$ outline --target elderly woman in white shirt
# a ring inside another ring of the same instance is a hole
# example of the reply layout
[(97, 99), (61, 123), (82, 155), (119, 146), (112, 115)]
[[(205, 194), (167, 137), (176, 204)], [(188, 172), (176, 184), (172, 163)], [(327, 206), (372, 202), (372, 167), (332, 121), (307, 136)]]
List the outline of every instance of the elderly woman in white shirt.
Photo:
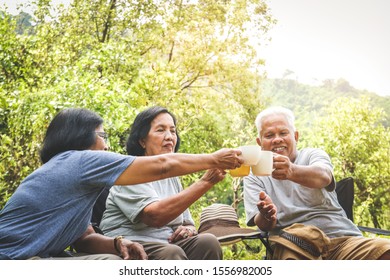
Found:
[[(202, 259), (222, 259), (222, 252), (219, 242), (213, 234), (204, 234), (198, 235), (188, 207), (225, 177), (225, 170), (213, 169), (207, 171), (200, 180), (184, 190), (178, 177), (174, 177), (141, 184), (136, 187), (122, 188), (113, 185), (107, 198), (106, 207), (100, 226), (105, 235), (112, 236), (122, 235), (143, 245), (149, 259), (184, 260), (189, 259), (193, 260)], [(137, 156), (151, 156), (176, 152), (180, 144), (180, 138), (176, 129), (176, 118), (164, 107), (151, 107), (138, 114), (132, 126), (127, 143), (127, 154)]]

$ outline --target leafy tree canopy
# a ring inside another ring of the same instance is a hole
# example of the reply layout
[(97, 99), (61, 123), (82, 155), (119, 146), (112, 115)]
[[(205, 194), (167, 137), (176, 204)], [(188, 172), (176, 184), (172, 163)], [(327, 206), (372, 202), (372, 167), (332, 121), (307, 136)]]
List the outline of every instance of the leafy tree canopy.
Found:
[[(44, 131), (52, 117), (60, 110), (66, 107), (84, 107), (98, 112), (105, 120), (105, 129), (110, 133), (110, 149), (124, 153), (124, 142), (130, 125), (136, 114), (147, 107), (154, 105), (165, 106), (177, 116), (179, 123), (178, 129), (183, 140), (181, 151), (196, 153), (211, 152), (220, 148), (238, 146), (254, 138), (252, 121), (262, 106), (260, 86), (262, 75), (256, 70), (263, 62), (258, 58), (260, 47), (252, 42), (265, 41), (265, 35), (273, 20), (264, 1), (255, 0), (247, 1), (158, 1), (154, 0), (138, 1), (119, 0), (99, 1), (73, 1), (68, 8), (52, 6), (50, 0), (29, 2), (35, 8), (32, 17), (22, 14), (14, 17), (3, 11), (0, 21), (0, 102), (1, 172), (0, 199), (3, 205), (23, 178), (40, 164), (38, 154)], [(207, 194), (213, 199), (222, 197), (216, 193), (228, 192), (228, 181)], [(199, 177), (198, 173), (184, 178), (188, 183)], [(227, 199), (228, 194), (221, 199)]]
[[(230, 1), (210, 0), (187, 1), (183, 0), (147, 0), (141, 1), (119, 0), (75, 0), (67, 7), (54, 7), (49, 0), (31, 0), (28, 4), (35, 8), (32, 15), (22, 12), (17, 17), (0, 10), (0, 208), (2, 208), (21, 180), (40, 165), (38, 154), (48, 123), (59, 110), (69, 107), (85, 107), (97, 112), (105, 119), (105, 130), (110, 134), (110, 149), (124, 154), (124, 143), (131, 123), (137, 113), (152, 105), (165, 106), (177, 116), (178, 130), (182, 139), (181, 152), (206, 153), (225, 147), (234, 147), (255, 142), (256, 132), (253, 123), (257, 113), (267, 105), (282, 105), (294, 109), (302, 136), (299, 144), (322, 147), (332, 156), (336, 177), (353, 176), (357, 183), (356, 216), (360, 225), (374, 225), (389, 229), (389, 175), (389, 126), (390, 100), (366, 92), (367, 99), (360, 99), (360, 94), (345, 81), (325, 81), (321, 87), (310, 87), (288, 79), (266, 80), (260, 69), (264, 62), (261, 58), (262, 44), (268, 40), (267, 33), (275, 22), (264, 0), (234, 0)], [(196, 221), (202, 207), (214, 202), (235, 203), (241, 199), (240, 181), (228, 177), (216, 186), (191, 207)], [(247, 250), (223, 252), (229, 258), (249, 258)], [(184, 187), (199, 178), (201, 173), (182, 177)], [(238, 210), (243, 224), (242, 204)]]

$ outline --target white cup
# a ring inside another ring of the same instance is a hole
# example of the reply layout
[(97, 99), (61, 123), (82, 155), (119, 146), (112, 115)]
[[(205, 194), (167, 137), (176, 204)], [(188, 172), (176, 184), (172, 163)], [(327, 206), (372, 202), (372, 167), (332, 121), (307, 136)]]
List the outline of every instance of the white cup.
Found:
[(273, 170), (273, 153), (270, 151), (260, 151), (260, 158), (257, 164), (252, 166), (251, 165), (252, 172), (254, 175), (259, 176), (269, 176), (272, 174)]
[(242, 157), (244, 161), (243, 164), (246, 165), (250, 166), (255, 165), (257, 164), (260, 158), (261, 147), (257, 145), (246, 145), (244, 146), (240, 146), (239, 149), (240, 149), (242, 153)]

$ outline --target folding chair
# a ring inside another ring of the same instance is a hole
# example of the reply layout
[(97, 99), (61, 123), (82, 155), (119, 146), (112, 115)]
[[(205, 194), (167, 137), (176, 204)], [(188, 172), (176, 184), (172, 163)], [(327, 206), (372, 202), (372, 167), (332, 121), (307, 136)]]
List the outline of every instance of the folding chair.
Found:
[[(347, 217), (354, 223), (353, 214), (354, 192), (354, 181), (352, 177), (348, 177), (341, 180), (336, 183), (336, 191), (338, 200), (340, 204), (346, 213)], [(359, 230), (363, 232), (368, 232), (380, 235), (390, 236), (390, 231), (388, 230), (379, 229), (370, 227), (358, 226)]]
[(106, 202), (111, 186), (110, 187), (106, 187), (99, 196), (94, 205), (92, 213), (91, 223), (96, 233), (103, 234), (102, 230), (100, 228), (100, 224), (103, 214), (106, 209)]
[[(207, 232), (214, 234), (222, 245), (229, 245), (247, 239), (259, 239), (265, 247), (267, 252), (267, 256), (271, 256), (273, 251), (268, 240), (268, 233), (257, 230), (246, 228), (240, 228), (237, 215), (233, 207), (225, 204), (213, 204), (203, 209), (200, 218), (200, 226), (198, 230), (200, 234)], [(346, 213), (347, 217), (353, 222), (353, 211), (354, 189), (354, 183), (353, 178), (349, 177), (336, 182), (336, 193), (340, 204)], [(390, 231), (381, 229), (359, 226), (358, 227), (361, 231), (374, 233), (381, 235), (390, 235)]]
[(241, 228), (239, 224), (237, 214), (234, 208), (231, 205), (215, 203), (203, 209), (200, 216), (200, 225), (198, 229), (199, 234), (210, 233), (216, 236), (221, 245), (230, 245), (242, 241), (250, 239), (259, 239), (265, 247), (267, 251), (267, 254), (273, 253), (268, 241), (268, 234), (257, 229), (247, 228)]

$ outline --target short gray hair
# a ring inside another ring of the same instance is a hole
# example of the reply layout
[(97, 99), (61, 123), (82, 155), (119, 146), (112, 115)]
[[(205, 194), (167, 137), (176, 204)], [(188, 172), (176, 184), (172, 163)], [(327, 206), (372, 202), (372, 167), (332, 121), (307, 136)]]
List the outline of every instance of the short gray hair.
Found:
[(259, 135), (260, 135), (262, 123), (264, 118), (269, 116), (272, 115), (284, 115), (289, 125), (293, 130), (294, 132), (296, 131), (295, 124), (295, 118), (294, 114), (291, 110), (284, 107), (278, 106), (274, 106), (276, 107), (270, 107), (264, 110), (258, 114), (255, 121), (255, 125), (258, 131)]

